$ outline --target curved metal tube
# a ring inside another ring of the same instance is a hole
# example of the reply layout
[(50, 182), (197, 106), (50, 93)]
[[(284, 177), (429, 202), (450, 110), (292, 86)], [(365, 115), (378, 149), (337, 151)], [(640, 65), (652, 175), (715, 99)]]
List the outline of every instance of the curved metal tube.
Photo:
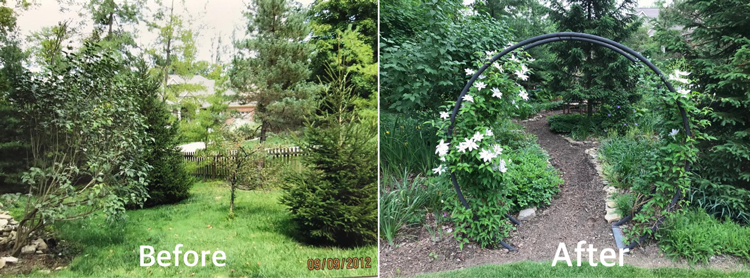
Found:
[[(448, 136), (447, 144), (451, 144), (453, 130), (458, 110), (465, 95), (479, 76), (493, 63), (509, 53), (519, 48), (527, 50), (537, 46), (560, 41), (582, 41), (596, 44), (607, 48), (614, 51), (635, 63), (641, 62), (659, 76), (662, 81), (672, 93), (676, 92), (673, 86), (659, 69), (639, 53), (619, 43), (599, 36), (582, 33), (570, 32), (561, 32), (537, 36), (520, 42), (505, 49), (496, 55), (488, 62), (475, 72), (463, 89), (458, 97), (455, 105), (450, 117), (451, 122), (447, 132)], [(451, 172), (451, 180), (459, 198), (465, 208), (470, 209), (469, 205), (461, 191), (454, 173)], [(690, 130), (689, 121), (685, 110), (678, 101), (677, 105), (683, 121), (683, 126), (687, 136), (692, 136)], [(668, 210), (672, 210), (681, 197), (681, 192), (677, 191), (673, 197)], [(633, 248), (648, 237), (645, 235), (635, 242), (631, 243), (628, 248)], [(651, 231), (655, 231), (665, 218), (661, 217)], [(630, 220), (630, 215), (614, 225), (618, 226)], [(501, 240), (500, 244), (509, 249), (515, 252), (514, 248)], [(520, 222), (507, 214), (505, 215), (514, 223), (520, 225)], [(690, 163), (686, 161), (685, 170), (690, 172)], [(640, 212), (640, 207), (636, 213)]]

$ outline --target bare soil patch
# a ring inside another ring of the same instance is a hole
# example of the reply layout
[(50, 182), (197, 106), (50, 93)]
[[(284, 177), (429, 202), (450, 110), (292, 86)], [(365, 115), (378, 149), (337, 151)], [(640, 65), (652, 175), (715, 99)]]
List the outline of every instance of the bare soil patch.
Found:
[[(557, 113), (545, 113), (543, 119), (523, 123), (528, 133), (536, 134), (539, 145), (551, 156), (550, 163), (562, 172), (564, 183), (560, 188), (560, 193), (551, 202), (549, 207), (538, 209), (534, 218), (521, 224), (505, 241), (517, 248), (519, 252), (511, 252), (501, 247), (497, 249), (481, 249), (477, 244), (467, 244), (462, 251), (451, 233), (438, 240), (431, 239), (430, 233), (423, 228), (402, 233), (413, 236), (399, 238), (394, 242), (395, 246), (390, 246), (383, 240), (380, 244), (380, 272), (382, 277), (413, 276), (422, 273), (451, 270), (486, 264), (501, 264), (528, 260), (535, 261), (549, 261), (553, 260), (560, 242), (564, 242), (571, 253), (575, 256), (573, 249), (579, 240), (598, 248), (595, 262), (598, 262), (598, 252), (603, 248), (617, 249), (610, 225), (604, 218), (606, 211), (604, 185), (584, 151), (599, 143), (573, 145), (557, 134), (550, 132), (546, 117)], [(624, 264), (648, 268), (663, 267), (690, 267), (689, 263), (675, 262), (665, 257), (653, 241), (645, 244), (624, 257)], [(717, 257), (707, 266), (693, 266), (716, 268), (729, 271), (744, 270), (749, 269), (738, 260), (730, 257)], [(443, 225), (443, 231), (452, 231), (453, 226)], [(584, 255), (582, 260), (587, 260), (589, 255)]]

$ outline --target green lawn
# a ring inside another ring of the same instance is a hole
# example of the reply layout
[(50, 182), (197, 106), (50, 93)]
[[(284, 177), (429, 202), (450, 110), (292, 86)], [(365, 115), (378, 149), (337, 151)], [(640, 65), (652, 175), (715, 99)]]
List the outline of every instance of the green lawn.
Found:
[[(377, 275), (377, 246), (349, 249), (315, 247), (300, 242), (292, 236), (294, 224), (285, 207), (277, 202), (282, 192), (239, 191), (235, 206), (236, 219), (227, 221), (229, 190), (220, 183), (196, 183), (191, 191), (193, 197), (178, 204), (127, 212), (128, 222), (109, 227), (100, 215), (92, 219), (60, 224), (55, 227), (61, 238), (79, 246), (82, 251), (66, 269), (48, 274), (33, 272), (29, 276), (90, 277), (189, 277), (193, 272), (195, 277), (249, 277), (352, 276)], [(161, 250), (173, 251), (176, 244), (183, 244), (182, 251), (225, 251), (227, 258), (225, 267), (214, 267), (207, 256), (207, 267), (196, 266), (188, 268), (181, 259), (179, 266), (162, 267), (157, 264), (150, 267), (139, 267), (139, 245), (152, 245), (157, 253)], [(326, 258), (371, 257), (371, 269), (309, 271), (307, 264), (309, 258)]]
[(457, 270), (424, 274), (416, 277), (532, 277), (625, 277), (629, 278), (636, 277), (708, 277), (750, 277), (750, 272), (732, 272), (728, 273), (712, 269), (657, 268), (651, 269), (635, 267), (627, 265), (623, 266), (604, 267), (600, 265), (596, 267), (592, 267), (584, 262), (581, 267), (577, 267), (575, 260), (572, 267), (568, 267), (565, 263), (552, 267), (550, 262), (537, 262), (525, 261), (521, 262), (499, 265), (488, 265), (478, 266)]

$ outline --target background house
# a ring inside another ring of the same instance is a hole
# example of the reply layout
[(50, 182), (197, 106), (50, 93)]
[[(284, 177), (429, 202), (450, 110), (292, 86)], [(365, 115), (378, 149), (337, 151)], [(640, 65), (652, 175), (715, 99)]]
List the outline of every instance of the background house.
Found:
[[(200, 75), (194, 75), (188, 79), (178, 75), (173, 74), (168, 76), (167, 86), (174, 88), (176, 93), (173, 100), (168, 100), (167, 103), (174, 106), (173, 113), (180, 119), (182, 119), (182, 114), (186, 108), (183, 104), (187, 102), (195, 103), (199, 103), (196, 113), (202, 109), (207, 109), (210, 105), (208, 98), (212, 96), (220, 89), (216, 87), (216, 81), (204, 77)], [(242, 102), (235, 99), (236, 93), (230, 89), (225, 89), (222, 94), (227, 99), (227, 111), (238, 111), (240, 115), (227, 119), (227, 123), (232, 129), (252, 121), (253, 116), (255, 109), (255, 102)]]

